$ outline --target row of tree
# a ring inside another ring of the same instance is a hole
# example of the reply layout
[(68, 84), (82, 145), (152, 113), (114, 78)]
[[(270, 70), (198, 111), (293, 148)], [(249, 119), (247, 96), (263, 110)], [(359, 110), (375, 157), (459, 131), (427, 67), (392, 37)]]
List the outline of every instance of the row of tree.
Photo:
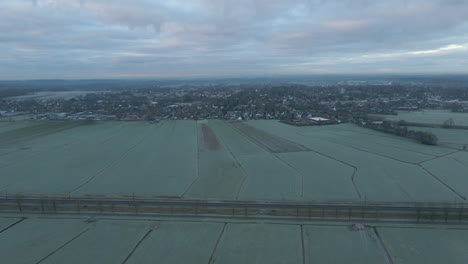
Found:
[(377, 122), (367, 121), (363, 126), (371, 129), (391, 134), (416, 140), (423, 144), (430, 145), (438, 145), (438, 139), (436, 135), (430, 132), (426, 131), (422, 131), (410, 130), (406, 126), (402, 126), (398, 123), (389, 121)]

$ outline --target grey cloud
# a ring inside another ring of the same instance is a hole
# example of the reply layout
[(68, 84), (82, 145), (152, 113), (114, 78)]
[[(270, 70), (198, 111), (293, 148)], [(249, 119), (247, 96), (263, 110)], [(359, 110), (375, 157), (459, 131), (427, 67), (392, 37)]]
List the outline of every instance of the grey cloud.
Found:
[(3, 0), (0, 4), (0, 50), (0, 78), (38, 76), (49, 77), (77, 75), (84, 76), (98, 73), (103, 75), (124, 74), (150, 74), (155, 73), (163, 75), (216, 74), (295, 73), (312, 71), (316, 69), (343, 73), (357, 70), (368, 72), (378, 69), (394, 69), (411, 72), (449, 71), (468, 67), (468, 53), (463, 49), (451, 51), (447, 54), (425, 54), (407, 59), (403, 56), (378, 56), (378, 54), (395, 54), (436, 49), (450, 45), (468, 45), (468, 2), (460, 0), (293, 0), (175, 0), (167, 1), (137, 0), (133, 1), (117, 0)]

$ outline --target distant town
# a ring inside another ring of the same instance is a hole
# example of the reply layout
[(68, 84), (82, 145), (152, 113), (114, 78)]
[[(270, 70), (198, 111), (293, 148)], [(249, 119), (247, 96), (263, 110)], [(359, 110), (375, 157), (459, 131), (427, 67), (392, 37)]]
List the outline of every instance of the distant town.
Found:
[(81, 81), (69, 82), (65, 85), (55, 82), (4, 82), (0, 84), (0, 117), (3, 121), (14, 120), (16, 116), (36, 120), (113, 120), (130, 121), (191, 120), (212, 119), (237, 120), (277, 119), (289, 124), (302, 125), (345, 123), (363, 120), (370, 114), (396, 115), (398, 111), (412, 111), (420, 109), (445, 109), (455, 112), (468, 112), (468, 90), (458, 86), (441, 88), (436, 84), (429, 85), (421, 82), (408, 82), (396, 83), (391, 81), (379, 80), (368, 82), (339, 80), (334, 82), (315, 81), (310, 84), (249, 82), (243, 83), (215, 83), (185, 82), (180, 84), (134, 81), (85, 82)]

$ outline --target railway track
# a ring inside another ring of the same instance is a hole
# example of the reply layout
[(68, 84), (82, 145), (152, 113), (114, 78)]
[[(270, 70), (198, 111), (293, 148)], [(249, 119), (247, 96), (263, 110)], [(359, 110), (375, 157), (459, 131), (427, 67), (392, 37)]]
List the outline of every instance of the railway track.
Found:
[(177, 217), (185, 217), (196, 216), (207, 217), (258, 218), (282, 218), (320, 220), (321, 219), (382, 221), (387, 220), (396, 220), (416, 222), (449, 222), (468, 223), (468, 203), (372, 203), (350, 202), (330, 202), (326, 203), (310, 202), (289, 202), (231, 201), (184, 200), (173, 198), (156, 198), (152, 199), (133, 197), (116, 198), (96, 197), (55, 197), (33, 196), (17, 196), (5, 196), (0, 199), (0, 212), (35, 213), (80, 213), (127, 214), (147, 216), (167, 215)]

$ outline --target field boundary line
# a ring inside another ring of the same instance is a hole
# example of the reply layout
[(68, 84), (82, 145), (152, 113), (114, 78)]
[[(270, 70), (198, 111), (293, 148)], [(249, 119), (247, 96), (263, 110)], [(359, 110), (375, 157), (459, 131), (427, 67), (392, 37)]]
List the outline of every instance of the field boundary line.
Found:
[(436, 175), (431, 172), (426, 168), (422, 165), (419, 165), (420, 168), (428, 174), (430, 175), (440, 183), (444, 186), (450, 190), (460, 198), (463, 200), (467, 200), (465, 199), (467, 198), (460, 194), (454, 189), (446, 183), (440, 179)]
[(126, 150), (120, 155), (118, 157), (111, 161), (101, 169), (93, 176), (77, 187), (71, 191), (66, 194), (70, 195), (77, 191), (92, 181), (98, 176), (102, 175), (106, 169), (107, 169), (115, 164), (124, 157), (132, 150), (139, 145), (146, 139), (150, 136), (151, 132), (150, 134), (149, 131), (147, 135), (142, 137), (139, 141), (132, 146)]
[(465, 167), (468, 167), (468, 164), (466, 164), (462, 161), (461, 161), (455, 157), (448, 157), (448, 158), (453, 160), (461, 165)]
[(144, 240), (152, 233), (153, 229), (149, 229), (145, 234), (137, 243), (132, 250), (131, 250), (122, 263), (123, 264), (127, 263), (127, 262), (131, 257)]
[(300, 196), (302, 199), (304, 192), (304, 177), (303, 173), (300, 172), (297, 168), (293, 167), (293, 166), (278, 155), (276, 154), (278, 153), (273, 153), (274, 156), (279, 160), (284, 163), (299, 175), (300, 185)]
[(210, 257), (208, 261), (208, 264), (214, 264), (215, 261), (214, 256), (216, 252), (222, 237), (223, 236), (228, 223), (226, 221), (223, 226), (223, 228), (220, 233), (217, 239), (214, 247), (211, 253)]
[(302, 256), (302, 264), (306, 264), (305, 252), (305, 248), (304, 235), (303, 224), (300, 225), (301, 238), (301, 242), (302, 248), (301, 246)]
[[(328, 142), (358, 150), (359, 151), (360, 151), (385, 158), (399, 162), (400, 162), (414, 166), (416, 166), (420, 167), (422, 166), (418, 163), (413, 163), (399, 160), (385, 155), (376, 153), (369, 151), (361, 149), (341, 143), (329, 140), (325, 140)], [(412, 197), (400, 183), (401, 182), (392, 175), (394, 174), (390, 175), (390, 176), (395, 183), (402, 192), (403, 193), (411, 200), (412, 200)]]
[(60, 250), (65, 247), (72, 242), (78, 238), (82, 235), (90, 230), (90, 228), (88, 228), (86, 229), (75, 236), (70, 240), (65, 243), (58, 248), (53, 251), (37, 262), (35, 263), (37, 264), (41, 263), (48, 258)]
[(200, 178), (200, 166), (199, 162), (200, 156), (200, 151), (199, 136), (199, 132), (198, 121), (195, 122), (196, 138), (196, 145), (197, 143), (196, 150), (196, 167), (197, 176), (186, 189), (180, 196), (180, 197), (184, 197), (186, 194), (190, 189)]
[[(359, 188), (355, 181), (356, 175), (358, 171), (358, 167), (347, 162), (340, 160), (329, 155), (323, 153), (319, 151), (312, 149), (310, 149), (310, 151), (318, 154), (323, 156), (327, 158), (343, 164), (350, 167), (354, 170), (350, 178), (353, 186), (357, 194), (359, 199), (362, 200), (363, 196), (363, 195), (359, 189)], [(303, 137), (307, 137), (307, 136), (297, 132), (295, 133)]]
[(373, 232), (375, 235), (378, 241), (378, 243), (382, 249), (385, 255), (386, 259), (388, 263), (389, 264), (394, 264), (394, 262), (389, 251), (388, 250), (376, 227), (372, 227)]
[[(337, 130), (345, 131), (349, 131), (361, 134), (368, 135), (372, 136), (376, 138), (388, 138), (393, 139), (397, 141), (403, 139), (403, 140), (406, 139), (406, 140), (414, 143), (415, 142), (410, 139), (396, 136), (395, 137), (389, 136), (384, 136), (389, 134), (381, 135), (379, 135), (370, 133), (362, 132), (364, 131), (359, 131), (351, 129), (338, 128)], [(439, 155), (429, 154), (424, 152), (416, 151), (415, 151), (411, 149), (407, 149), (390, 145), (385, 144), (378, 142), (372, 141), (372, 143), (373, 143), (389, 147), (403, 150), (416, 153), (423, 154), (430, 156), (438, 157), (437, 156)], [(384, 132), (379, 132), (382, 133)]]
[[(389, 145), (378, 142), (372, 141), (371, 143), (387, 147), (405, 151), (413, 153), (422, 154), (422, 155), (431, 156), (435, 158), (439, 157), (441, 156), (426, 153), (418, 151), (410, 150), (412, 149), (407, 149), (399, 147)], [(358, 133), (360, 132), (352, 130), (338, 129), (344, 131), (349, 131)], [(359, 142), (360, 139), (353, 139), (350, 141)], [(336, 133), (330, 132), (328, 133), (333, 134), (339, 136), (343, 136)], [(373, 134), (365, 133), (361, 133), (364, 134), (371, 135)], [(380, 136), (374, 136), (378, 138)]]
[(378, 153), (370, 151), (363, 149), (350, 145), (335, 141), (327, 139), (324, 140), (335, 144), (336, 144), (354, 149), (360, 151), (370, 154), (390, 159), (395, 161), (404, 163), (412, 165), (418, 165), (419, 163), (417, 162), (415, 163), (407, 161), (396, 159), (398, 158), (393, 158), (393, 157)]
[(454, 154), (461, 152), (463, 151), (461, 150), (457, 150), (455, 151), (450, 153), (435, 157), (436, 158), (429, 159), (418, 163), (418, 165), (420, 165), (427, 162), (432, 161), (437, 159), (446, 157), (451, 155)]
[[(222, 135), (220, 134), (219, 138), (221, 142), (226, 149), (238, 165), (244, 175), (244, 177), (241, 182), (235, 198), (237, 201), (239, 198), (239, 196), (245, 182), (248, 176), (247, 172), (246, 171), (239, 160), (228, 145), (224, 140)], [(238, 133), (240, 133), (235, 130), (229, 125), (225, 126), (228, 127), (234, 131)], [(225, 124), (228, 122), (223, 121), (219, 121)]]
[[(299, 175), (299, 180), (301, 185), (300, 192), (300, 197), (303, 197), (303, 178), (304, 176), (295, 168), (277, 156), (278, 153), (272, 151), (268, 151), (258, 143), (250, 137), (240, 130), (234, 126), (232, 124), (228, 123), (231, 128), (235, 131), (242, 135), (254, 144), (256, 145), (266, 153), (271, 155), (283, 163), (288, 167), (290, 168)], [(310, 149), (304, 146), (303, 147), (307, 149), (309, 150), (307, 151), (311, 151)], [(297, 153), (295, 152), (282, 152), (285, 153)], [(290, 141), (293, 143), (298, 144), (292, 141)], [(243, 180), (242, 184), (242, 186), (244, 182)], [(303, 145), (297, 144), (301, 146)]]
[[(384, 155), (364, 150), (351, 146), (342, 143), (336, 142), (330, 140), (326, 140), (326, 141), (347, 147), (361, 151), (386, 158), (396, 161), (412, 165), (417, 166), (421, 168), (427, 173), (437, 180), (439, 182), (449, 189), (459, 197), (464, 200), (466, 200), (466, 198), (457, 192), (451, 187), (447, 184), (445, 183), (433, 174), (429, 172), (426, 168), (423, 167), (422, 163), (424, 163), (428, 161), (433, 160), (453, 154), (458, 152), (460, 151), (457, 151), (443, 155), (444, 156), (438, 156), (432, 159), (424, 161), (418, 163), (414, 163), (403, 161)], [(398, 183), (400, 182), (393, 177), (392, 177), (395, 182), (406, 195), (411, 199), (411, 195)]]
[(4, 228), (5, 229), (0, 230), (0, 233), (2, 233), (13, 227), (18, 224), (25, 220), (26, 218), (24, 218), (24, 217), (20, 219), (11, 224)]
[[(394, 139), (406, 139), (414, 143), (415, 142), (410, 139), (396, 136), (397, 138), (395, 138), (391, 136), (379, 135), (360, 131), (349, 129), (338, 128), (337, 130), (348, 131), (369, 135), (376, 137), (384, 137)], [(446, 155), (448, 154), (444, 154), (440, 156), (412, 150), (410, 149), (406, 149), (398, 147), (388, 145), (380, 143), (374, 142), (374, 143), (386, 146), (395, 148), (409, 151), (417, 153), (424, 154), (432, 156), (441, 157)], [(441, 148), (455, 150), (459, 150), (459, 149), (445, 145), (441, 144), (436, 145)], [(457, 145), (463, 144), (464, 143), (451, 143)], [(440, 143), (447, 143), (451, 144), (448, 142), (440, 141)]]

